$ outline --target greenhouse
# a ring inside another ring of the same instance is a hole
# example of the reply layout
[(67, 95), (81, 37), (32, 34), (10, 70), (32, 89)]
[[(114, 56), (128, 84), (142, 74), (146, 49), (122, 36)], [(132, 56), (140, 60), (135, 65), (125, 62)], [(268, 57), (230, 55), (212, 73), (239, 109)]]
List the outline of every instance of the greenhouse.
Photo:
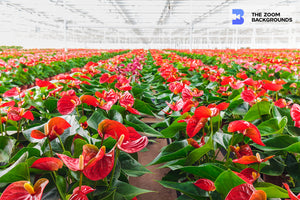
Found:
[(84, 0), (0, 0), (0, 200), (235, 200), (263, 200), (300, 199), (300, 10), (300, 0), (214, 0)]

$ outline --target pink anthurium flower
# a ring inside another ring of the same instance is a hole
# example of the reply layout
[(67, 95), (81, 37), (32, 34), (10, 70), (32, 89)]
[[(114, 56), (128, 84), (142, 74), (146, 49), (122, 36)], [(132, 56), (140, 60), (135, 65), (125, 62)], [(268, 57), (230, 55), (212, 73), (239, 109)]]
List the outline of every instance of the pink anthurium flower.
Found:
[(135, 114), (139, 115), (140, 113), (136, 109), (132, 108), (132, 107), (134, 103), (134, 98), (132, 94), (127, 91), (125, 93), (120, 96), (119, 101), (120, 105), (130, 112), (134, 114)]
[(81, 186), (80, 190), (79, 187), (76, 187), (73, 191), (72, 195), (70, 196), (69, 200), (88, 200), (87, 194), (92, 192), (96, 190), (88, 186), (82, 185), (84, 186)]
[(5, 92), (2, 96), (5, 97), (12, 97), (17, 96), (21, 94), (20, 88), (16, 87), (13, 88)]
[(179, 100), (174, 103), (174, 101), (172, 104), (168, 102), (165, 102), (169, 107), (171, 110), (178, 111), (182, 109), (184, 104), (183, 100), (181, 99), (179, 99)]
[(293, 120), (294, 122), (295, 120), (295, 127), (296, 127), (300, 128), (300, 105), (296, 104), (293, 104), (293, 105), (290, 112), (291, 116)]
[(42, 170), (52, 171), (56, 171), (61, 168), (62, 168), (63, 164), (63, 163), (60, 159), (52, 157), (44, 157), (36, 160), (31, 166), (31, 168), (34, 168)]
[(44, 178), (40, 179), (32, 186), (29, 181), (18, 181), (11, 184), (5, 189), (0, 198), (0, 200), (40, 200), (42, 199), (43, 191), (48, 183), (49, 182), (48, 179)]
[(228, 132), (237, 132), (241, 133), (245, 136), (249, 137), (254, 142), (257, 144), (262, 145), (260, 146), (264, 146), (266, 145), (262, 142), (260, 133), (257, 127), (251, 123), (243, 120), (237, 120), (239, 121), (234, 121), (229, 124), (228, 128)]
[(25, 108), (15, 107), (10, 107), (7, 111), (7, 115), (8, 119), (15, 121), (19, 121), (23, 118), (28, 119), (33, 121), (34, 119), (34, 117), (31, 111), (29, 110), (26, 111)]

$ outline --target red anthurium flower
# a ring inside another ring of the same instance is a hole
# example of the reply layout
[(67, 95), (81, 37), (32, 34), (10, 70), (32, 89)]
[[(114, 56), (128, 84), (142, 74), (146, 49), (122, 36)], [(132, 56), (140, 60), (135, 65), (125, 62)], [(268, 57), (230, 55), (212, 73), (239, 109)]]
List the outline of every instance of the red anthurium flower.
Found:
[(119, 101), (120, 105), (130, 112), (134, 114), (138, 114), (138, 115), (140, 114), (136, 109), (132, 108), (132, 107), (134, 103), (134, 98), (131, 93), (130, 94), (127, 90), (123, 95), (120, 96)]
[(195, 88), (192, 90), (188, 89), (190, 88), (184, 87), (182, 90), (182, 96), (183, 100), (190, 99), (192, 99), (194, 97), (199, 97), (203, 95), (205, 93), (201, 90), (197, 90), (199, 89)]
[(43, 191), (48, 183), (49, 182), (48, 179), (44, 178), (40, 179), (32, 186), (29, 181), (18, 181), (11, 184), (5, 189), (0, 198), (2, 200), (40, 200), (42, 199)]
[(243, 156), (249, 156), (253, 155), (253, 153), (250, 146), (247, 144), (243, 144), (245, 145), (242, 145), (238, 147), (235, 148), (234, 146), (230, 146), (231, 151), (235, 152), (235, 153), (237, 157), (237, 158), (241, 158)]
[(208, 120), (206, 119), (208, 118), (199, 118), (195, 117), (195, 114), (194, 116), (189, 119), (188, 118), (186, 130), (187, 134), (190, 138), (193, 137), (204, 127)]
[[(0, 98), (0, 108), (3, 108), (3, 107), (11, 107), (15, 105), (15, 102), (14, 101), (9, 101), (10, 102), (2, 103), (2, 99)], [(1, 103), (2, 103), (2, 104)]]
[(52, 157), (44, 157), (36, 160), (31, 166), (31, 168), (34, 168), (43, 170), (52, 171), (56, 171), (61, 168), (62, 168), (63, 164), (63, 163), (60, 159)]
[(198, 101), (192, 101), (191, 99), (187, 99), (186, 102), (185, 100), (183, 105), (181, 114), (183, 114), (190, 111), (192, 107), (197, 107), (199, 103)]
[(263, 83), (263, 88), (267, 90), (274, 91), (278, 91), (282, 89), (283, 88), (281, 84), (277, 84), (272, 82), (273, 81), (263, 80), (264, 84)]
[(296, 196), (290, 189), (289, 185), (287, 183), (283, 183), (284, 187), (287, 189), (289, 197), (292, 199), (290, 200), (300, 200), (300, 193)]
[(252, 78), (248, 78), (246, 79), (242, 82), (246, 85), (250, 86), (254, 86), (256, 83)]
[(283, 108), (287, 106), (287, 104), (286, 100), (281, 98), (282, 99), (278, 99), (275, 103), (274, 101), (274, 105), (280, 108)]
[(295, 126), (299, 128), (300, 128), (300, 105), (296, 104), (293, 104), (293, 105), (290, 112), (291, 116), (293, 120), (294, 122), (295, 120)]
[(255, 157), (254, 155), (248, 156), (244, 156), (238, 159), (233, 160), (234, 163), (244, 164), (246, 165), (254, 163), (260, 163), (265, 162), (270, 159), (274, 157), (275, 155), (270, 156), (263, 159), (262, 160), (259, 153), (257, 153)]
[(226, 200), (238, 200), (236, 199), (243, 200), (267, 200), (267, 196), (265, 192), (261, 190), (256, 190), (251, 184), (245, 183), (244, 183), (233, 188), (228, 194), (225, 199)]
[(102, 75), (99, 80), (100, 83), (110, 83), (114, 82), (114, 81), (117, 77), (117, 75), (114, 75), (112, 76), (107, 73), (106, 73), (102, 74)]
[(211, 192), (209, 191), (214, 191), (216, 189), (214, 185), (214, 182), (210, 181), (212, 180), (206, 179), (199, 179), (193, 184), (203, 190), (207, 191)]
[(131, 127), (127, 127), (127, 129), (129, 133), (129, 139), (127, 140), (124, 139), (123, 142), (118, 143), (118, 148), (123, 151), (127, 153), (134, 153), (139, 151), (143, 149), (147, 146), (148, 142), (148, 138), (145, 136), (141, 136), (135, 129)]
[(44, 81), (37, 78), (35, 80), (35, 84), (39, 87), (47, 87), (47, 89), (53, 89), (57, 87), (52, 83), (49, 81)]
[(212, 116), (212, 112), (211, 109), (208, 108), (204, 106), (202, 106), (198, 107), (195, 111), (194, 116), (198, 118), (208, 118)]
[(71, 171), (82, 171), (85, 176), (91, 180), (96, 181), (105, 178), (111, 171), (113, 167), (114, 163), (114, 147), (109, 153), (105, 153), (105, 146), (102, 146), (100, 150), (95, 146), (90, 144), (87, 144), (83, 146), (83, 151), (82, 156), (81, 154), (79, 158), (72, 158), (67, 156), (63, 154), (58, 154), (57, 152), (57, 155)]
[(80, 104), (80, 100), (77, 96), (73, 96), (65, 95), (60, 99), (58, 100), (57, 105), (57, 110), (58, 110), (60, 114), (65, 115), (69, 114)]
[(171, 109), (175, 111), (178, 111), (182, 109), (184, 104), (183, 100), (181, 99), (179, 99), (175, 104), (174, 102), (171, 104), (167, 102), (166, 103), (170, 108)]
[(81, 123), (80, 125), (83, 129), (87, 129), (88, 128), (88, 124), (86, 120), (85, 122)]
[(99, 104), (98, 103), (97, 99), (94, 97), (90, 95), (83, 95), (79, 98), (81, 102), (82, 103), (86, 103), (88, 105), (95, 106), (93, 107), (98, 107)]
[(254, 142), (257, 144), (264, 146), (266, 145), (261, 141), (261, 136), (259, 131), (256, 126), (249, 122), (242, 120), (237, 120), (239, 121), (234, 121), (229, 124), (228, 128), (228, 132), (237, 132), (241, 133), (245, 136), (249, 137)]
[(51, 119), (50, 119), (48, 123), (44, 125), (44, 133), (38, 130), (32, 130), (31, 134), (31, 138), (32, 137), (36, 139), (42, 139), (46, 137), (48, 137), (50, 141), (51, 141), (57, 137), (57, 135), (62, 135), (65, 129), (66, 129), (72, 126), (64, 119), (60, 117), (55, 117)]
[(76, 187), (73, 191), (72, 195), (70, 196), (69, 200), (88, 200), (87, 194), (92, 192), (96, 190), (88, 186), (83, 185), (83, 187), (82, 185), (80, 190), (79, 187)]
[(131, 90), (132, 88), (130, 85), (130, 81), (131, 81), (129, 77), (129, 79), (125, 79), (127, 78), (123, 76), (120, 76), (117, 83), (116, 82), (115, 87), (119, 89), (119, 90), (126, 91)]
[(16, 87), (13, 88), (5, 92), (2, 96), (5, 97), (12, 97), (17, 96), (21, 94), (20, 88)]
[(241, 88), (244, 87), (244, 82), (239, 80), (238, 80), (234, 83), (230, 82), (229, 84), (233, 89), (237, 89), (236, 90)]
[[(139, 151), (146, 147), (148, 143), (148, 138), (145, 136), (141, 136), (135, 129), (131, 127), (127, 127), (127, 128), (122, 124), (119, 122), (112, 120), (106, 119), (102, 121), (101, 121), (98, 126), (98, 132), (101, 138), (102, 137), (104, 133), (104, 138), (106, 138), (110, 136), (115, 139), (120, 140), (122, 141), (118, 143), (118, 148), (128, 153), (134, 153)], [(123, 138), (122, 140), (120, 139)]]
[(260, 175), (257, 171), (251, 168), (247, 168), (243, 170), (239, 173), (235, 172), (233, 172), (246, 182), (250, 184), (253, 184), (254, 181), (257, 180)]
[(200, 143), (200, 144), (195, 140), (192, 138), (187, 139), (188, 143), (189, 144), (194, 147), (197, 148), (198, 148), (202, 147), (205, 143), (205, 139), (203, 138), (207, 135), (206, 134), (205, 132), (201, 138)]
[(14, 107), (10, 107), (7, 111), (7, 118), (14, 121), (19, 121), (23, 118), (28, 119), (33, 121), (34, 119), (34, 117), (31, 111), (25, 111), (25, 109), (24, 108)]
[(169, 84), (169, 90), (175, 94), (178, 94), (182, 92), (184, 88), (185, 85), (181, 82), (173, 82)]
[(241, 94), (241, 98), (245, 101), (249, 103), (253, 102), (256, 98), (256, 96), (253, 90), (251, 89), (248, 89), (244, 90)]
[(68, 96), (76, 96), (76, 92), (72, 89), (69, 89), (71, 90), (61, 92), (59, 95), (62, 97), (67, 95)]
[(226, 110), (229, 106), (231, 104), (224, 102), (221, 103), (216, 106), (217, 109), (221, 111)]

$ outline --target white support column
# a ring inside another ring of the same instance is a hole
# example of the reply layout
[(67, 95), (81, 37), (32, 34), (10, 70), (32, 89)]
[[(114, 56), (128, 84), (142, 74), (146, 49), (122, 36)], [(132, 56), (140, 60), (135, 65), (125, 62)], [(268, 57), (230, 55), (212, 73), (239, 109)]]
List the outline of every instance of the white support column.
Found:
[(67, 51), (67, 28), (66, 13), (66, 0), (63, 0), (63, 5), (65, 13), (64, 14), (64, 49), (66, 53)]

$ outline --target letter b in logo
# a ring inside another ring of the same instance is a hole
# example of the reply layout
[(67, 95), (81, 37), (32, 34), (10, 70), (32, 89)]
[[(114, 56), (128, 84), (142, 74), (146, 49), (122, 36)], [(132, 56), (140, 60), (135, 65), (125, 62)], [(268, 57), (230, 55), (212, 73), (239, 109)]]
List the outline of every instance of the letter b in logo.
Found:
[(232, 14), (236, 15), (235, 16), (235, 19), (232, 20), (232, 24), (235, 25), (240, 25), (244, 23), (244, 18), (241, 16), (244, 16), (244, 11), (241, 9), (232, 9)]

